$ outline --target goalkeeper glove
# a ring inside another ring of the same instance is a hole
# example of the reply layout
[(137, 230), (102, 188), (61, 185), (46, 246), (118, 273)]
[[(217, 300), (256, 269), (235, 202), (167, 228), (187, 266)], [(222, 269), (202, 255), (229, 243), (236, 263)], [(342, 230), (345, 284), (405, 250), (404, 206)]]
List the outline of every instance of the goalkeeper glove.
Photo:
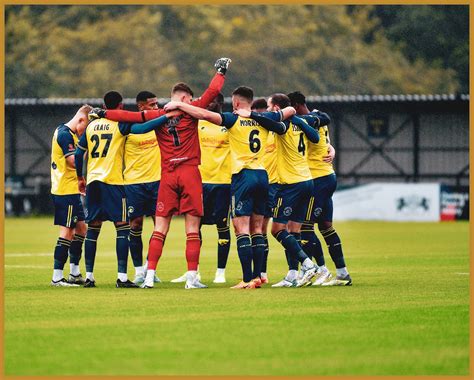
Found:
[(88, 117), (89, 121), (92, 121), (96, 119), (104, 118), (106, 114), (106, 110), (97, 107), (95, 108), (94, 108), (89, 112)]
[(228, 67), (231, 61), (231, 59), (229, 58), (219, 58), (215, 63), (214, 67), (216, 68), (217, 72), (222, 73), (220, 74), (225, 75)]

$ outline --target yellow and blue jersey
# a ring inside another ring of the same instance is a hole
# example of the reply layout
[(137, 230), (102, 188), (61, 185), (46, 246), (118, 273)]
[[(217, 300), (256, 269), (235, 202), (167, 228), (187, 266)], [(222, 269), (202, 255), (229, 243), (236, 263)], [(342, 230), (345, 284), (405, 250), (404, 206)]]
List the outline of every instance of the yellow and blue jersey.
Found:
[(126, 139), (124, 154), (124, 168), (123, 172), (124, 182), (125, 185), (147, 183), (158, 181), (161, 179), (161, 157), (155, 131), (151, 131), (144, 134), (129, 134)]
[(323, 157), (327, 155), (330, 143), (329, 130), (328, 128), (329, 118), (327, 114), (314, 111), (306, 115), (300, 115), (298, 116), (310, 122), (316, 118), (316, 123), (315, 128), (318, 128), (320, 139), (318, 143), (310, 144), (308, 148), (308, 165), (313, 179), (326, 176), (334, 173), (334, 169), (332, 163), (323, 162)]
[(210, 184), (231, 184), (231, 157), (229, 136), (229, 132), (225, 126), (219, 126), (204, 120), (199, 120), (198, 128), (201, 153), (201, 163), (199, 167), (203, 183)]
[(275, 138), (275, 132), (269, 132), (266, 144), (264, 157), (263, 160), (263, 165), (268, 174), (269, 182), (270, 184), (274, 184), (278, 183), (277, 159), (277, 150)]
[[(238, 174), (242, 169), (265, 170), (263, 162), (263, 158), (265, 153), (265, 147), (268, 136), (268, 130), (264, 128), (257, 122), (250, 118), (244, 118), (232, 113), (227, 112), (222, 114), (222, 125), (226, 127), (229, 131), (229, 138), (231, 154), (231, 174)], [(267, 112), (261, 114), (276, 121), (281, 121), (282, 116), (280, 112)]]
[(124, 148), (126, 137), (130, 132), (131, 124), (121, 123), (104, 118), (93, 120), (88, 126), (85, 131), (78, 144), (78, 148), (88, 152), (87, 159), (87, 184), (97, 181), (112, 185), (123, 185), (123, 164)]
[(74, 155), (78, 139), (77, 135), (73, 132), (65, 124), (61, 124), (56, 129), (52, 138), (51, 161), (51, 193), (55, 195), (64, 195), (79, 194), (77, 177), (75, 168), (67, 164), (66, 158), (69, 156)]
[(285, 123), (288, 127), (286, 132), (284, 134), (275, 136), (277, 151), (277, 168), (279, 184), (292, 184), (306, 181), (312, 179), (310, 170), (308, 166), (307, 158), (309, 145), (315, 145), (309, 142), (305, 134), (300, 127), (294, 124), (290, 121), (285, 121)]

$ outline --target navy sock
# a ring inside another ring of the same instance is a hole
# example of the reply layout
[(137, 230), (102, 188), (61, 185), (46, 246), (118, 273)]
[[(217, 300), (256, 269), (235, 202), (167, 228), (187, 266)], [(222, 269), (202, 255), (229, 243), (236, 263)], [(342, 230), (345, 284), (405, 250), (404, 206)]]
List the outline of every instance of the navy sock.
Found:
[(296, 257), (291, 255), (289, 251), (285, 249), (285, 255), (288, 265), (288, 269), (291, 270), (298, 270), (299, 261), (298, 260)]
[(86, 270), (86, 272), (93, 272), (95, 260), (97, 245), (97, 240), (100, 233), (101, 227), (96, 227), (88, 226), (86, 237), (84, 245), (84, 255)]
[(330, 228), (321, 232), (326, 242), (328, 247), (329, 253), (337, 269), (346, 267), (342, 249), (341, 241), (337, 233), (333, 227)]
[(265, 245), (264, 250), (264, 254), (262, 264), (261, 272), (267, 273), (267, 265), (269, 250), (269, 248), (267, 236), (266, 234), (263, 234), (264, 244)]
[(302, 249), (296, 238), (285, 230), (281, 230), (275, 234), (275, 238), (281, 243), (286, 250), (288, 250), (290, 258), (296, 259), (301, 263), (308, 257)]
[(70, 263), (75, 265), (79, 265), (82, 253), (82, 247), (85, 237), (81, 235), (75, 234), (70, 246), (69, 251)]
[(236, 236), (237, 240), (237, 248), (239, 259), (241, 263), (243, 275), (243, 281), (248, 282), (252, 280), (252, 245), (250, 235), (246, 234), (240, 234)]
[(71, 241), (67, 239), (59, 237), (56, 244), (54, 252), (54, 269), (62, 270), (63, 269), (68, 257), (68, 251), (70, 247), (71, 243)]
[(217, 226), (218, 236), (217, 259), (217, 268), (224, 269), (226, 266), (229, 254), (230, 248), (230, 241), (231, 239), (230, 234), (230, 230), (228, 226), (221, 227)]
[(142, 228), (131, 228), (129, 238), (129, 245), (130, 253), (133, 263), (134, 267), (139, 267), (143, 265), (143, 258), (142, 254), (143, 250), (142, 233)]
[(253, 278), (260, 277), (264, 255), (265, 246), (263, 236), (262, 234), (254, 234), (251, 236), (252, 244), (252, 249), (253, 271)]
[(127, 273), (127, 265), (129, 245), (129, 239), (130, 227), (129, 223), (124, 225), (116, 226), (116, 252), (118, 263), (118, 273)]
[(303, 223), (301, 231), (301, 235), (302, 247), (305, 252), (310, 258), (314, 257), (318, 266), (325, 265), (324, 253), (320, 242), (314, 230), (314, 225), (309, 223)]

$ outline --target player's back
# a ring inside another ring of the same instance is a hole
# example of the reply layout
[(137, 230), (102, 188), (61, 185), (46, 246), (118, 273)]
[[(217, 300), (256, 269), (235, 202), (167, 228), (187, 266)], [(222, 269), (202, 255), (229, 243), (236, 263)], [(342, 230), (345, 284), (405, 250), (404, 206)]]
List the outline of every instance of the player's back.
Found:
[(334, 169), (332, 163), (324, 162), (323, 157), (327, 156), (330, 143), (329, 133), (328, 126), (320, 126), (319, 129), (320, 139), (318, 143), (313, 144), (309, 144), (308, 151), (308, 162), (309, 168), (311, 172), (312, 178), (316, 178), (328, 175), (334, 173)]
[(160, 180), (161, 174), (161, 158), (155, 131), (151, 131), (144, 134), (129, 134), (126, 139), (124, 154), (124, 168), (123, 175), (125, 184), (134, 184), (154, 182)]
[(157, 129), (156, 134), (161, 153), (162, 167), (162, 171), (171, 171), (176, 166), (182, 164), (199, 166), (201, 156), (199, 144), (198, 129), (197, 131), (198, 120), (186, 114), (172, 118), (163, 126)]
[(264, 167), (268, 174), (269, 182), (271, 184), (278, 183), (277, 157), (276, 143), (275, 132), (269, 132), (268, 135), (265, 148), (265, 152), (263, 162)]
[(107, 119), (101, 118), (93, 121), (86, 127), (86, 137), (88, 149), (87, 176), (87, 182), (88, 184), (94, 181), (100, 181), (104, 183), (118, 185), (123, 185), (123, 163), (124, 147), (126, 136), (130, 131), (130, 124), (121, 123)]
[[(66, 125), (62, 124), (56, 128), (52, 139), (51, 162), (51, 193), (57, 195), (78, 194), (78, 184), (76, 172), (74, 167), (67, 165), (66, 157), (69, 155), (73, 155), (78, 141), (77, 135), (70, 130)], [(63, 147), (65, 141), (67, 146), (64, 148)], [(64, 149), (67, 148), (67, 153), (65, 153)]]
[(223, 113), (224, 120), (229, 128), (229, 139), (231, 155), (231, 174), (237, 174), (243, 169), (265, 170), (263, 163), (263, 159), (265, 152), (265, 147), (269, 132), (253, 119), (237, 116), (231, 113)]
[(227, 128), (223, 126), (216, 125), (205, 120), (199, 120), (198, 128), (200, 145), (202, 158), (201, 164), (199, 168), (201, 173), (203, 183), (214, 184), (229, 184), (231, 180), (230, 159), (230, 151), (229, 134)]
[(276, 135), (277, 155), (277, 169), (280, 184), (291, 184), (311, 180), (311, 173), (309, 169), (307, 160), (308, 150), (308, 145), (314, 145), (307, 140), (306, 136), (299, 126), (295, 125), (290, 121), (286, 121), (288, 128), (284, 134), (280, 135)]

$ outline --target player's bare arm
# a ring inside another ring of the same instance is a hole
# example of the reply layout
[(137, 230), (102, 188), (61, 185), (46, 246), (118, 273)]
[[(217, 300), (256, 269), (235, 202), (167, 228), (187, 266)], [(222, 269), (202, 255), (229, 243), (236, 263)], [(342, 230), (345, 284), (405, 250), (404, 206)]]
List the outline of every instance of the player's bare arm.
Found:
[(289, 106), (280, 110), (280, 111), (282, 114), (282, 120), (285, 120), (296, 114), (296, 112), (295, 108)]
[(66, 162), (67, 166), (72, 167), (70, 168), (74, 168), (76, 167), (75, 164), (75, 159), (73, 154), (70, 155), (66, 157)]
[(164, 106), (164, 110), (168, 112), (169, 111), (178, 109), (193, 117), (197, 119), (206, 120), (214, 124), (219, 125), (222, 123), (222, 116), (218, 113), (214, 112), (182, 102), (173, 101), (168, 103)]
[(332, 163), (335, 157), (336, 153), (335, 149), (330, 143), (328, 149), (328, 154), (322, 158), (323, 160), (323, 162), (330, 163)]

